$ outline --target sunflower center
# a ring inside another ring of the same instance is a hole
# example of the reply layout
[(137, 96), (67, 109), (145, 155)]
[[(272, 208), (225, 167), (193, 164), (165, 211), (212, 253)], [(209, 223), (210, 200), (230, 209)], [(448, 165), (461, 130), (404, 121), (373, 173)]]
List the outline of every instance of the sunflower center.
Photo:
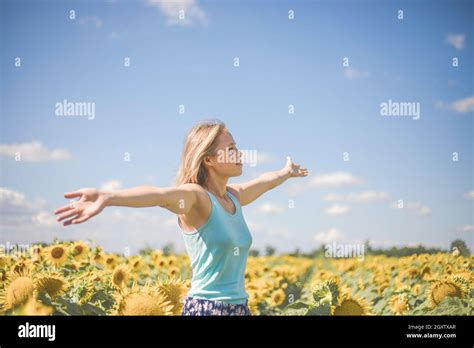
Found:
[(64, 253), (64, 249), (60, 247), (54, 247), (51, 252), (51, 256), (56, 259), (60, 259), (63, 255)]

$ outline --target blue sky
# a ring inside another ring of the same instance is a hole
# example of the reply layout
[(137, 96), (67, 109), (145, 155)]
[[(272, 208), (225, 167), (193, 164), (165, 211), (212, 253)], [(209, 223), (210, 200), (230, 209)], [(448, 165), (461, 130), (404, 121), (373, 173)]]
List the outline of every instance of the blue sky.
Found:
[[(215, 116), (227, 124), (240, 149), (256, 150), (262, 155), (257, 167), (244, 166), (244, 175), (229, 182), (244, 181), (283, 166), (287, 155), (310, 170), (310, 177), (291, 180), (243, 209), (257, 249), (271, 243), (281, 251), (310, 250), (326, 242), (359, 243), (367, 239), (379, 246), (422, 244), (447, 248), (452, 240), (462, 237), (473, 248), (473, 126), (474, 94), (473, 69), (474, 3), (467, 1), (275, 1), (270, 5), (265, 1), (22, 1), (1, 1), (2, 64), (0, 164), (1, 243), (28, 243), (60, 239), (91, 239), (115, 252), (129, 248), (132, 253), (145, 246), (160, 247), (172, 241), (179, 250), (185, 250), (174, 215), (159, 208), (110, 208), (86, 223), (66, 228), (54, 221), (52, 210), (67, 203), (62, 193), (85, 187), (125, 188), (140, 185), (169, 186), (173, 182), (185, 133), (197, 121)], [(95, 117), (55, 115), (55, 104), (63, 101), (95, 103)], [(380, 104), (389, 101), (419, 104), (421, 117), (381, 115)], [(184, 10), (185, 20), (178, 18), (179, 10)], [(130, 67), (124, 67), (124, 58), (130, 58)], [(288, 105), (294, 105), (295, 114), (289, 114)], [(393, 205), (403, 199), (402, 210)], [(18, 151), (22, 154), (21, 162), (14, 159)], [(343, 152), (349, 153), (349, 161), (343, 161)], [(130, 153), (130, 161), (124, 161), (124, 153)], [(290, 10), (294, 10), (294, 19), (287, 18)], [(458, 58), (458, 66), (453, 68), (452, 59)], [(179, 113), (179, 105), (184, 105), (184, 114)], [(342, 65), (346, 56), (350, 66)], [(291, 199), (295, 208), (287, 208)], [(240, 65), (234, 66), (236, 56)]]

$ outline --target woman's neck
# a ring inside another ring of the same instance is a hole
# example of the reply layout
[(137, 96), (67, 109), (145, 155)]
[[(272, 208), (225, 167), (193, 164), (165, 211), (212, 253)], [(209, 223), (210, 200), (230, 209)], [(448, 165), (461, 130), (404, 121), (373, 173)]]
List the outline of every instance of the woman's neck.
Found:
[(208, 179), (206, 185), (205, 184), (206, 189), (212, 193), (216, 196), (223, 198), (225, 198), (227, 187), (228, 178), (224, 178), (211, 175)]

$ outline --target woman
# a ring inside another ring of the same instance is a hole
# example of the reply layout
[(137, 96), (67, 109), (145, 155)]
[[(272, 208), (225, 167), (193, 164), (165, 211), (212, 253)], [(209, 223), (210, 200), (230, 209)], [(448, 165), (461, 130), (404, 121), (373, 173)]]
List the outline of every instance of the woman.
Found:
[(176, 186), (167, 188), (144, 186), (112, 191), (102, 191), (92, 188), (87, 188), (72, 192), (64, 193), (66, 198), (80, 198), (71, 204), (58, 209), (53, 213), (60, 214), (56, 221), (63, 221), (64, 226), (85, 222), (108, 206), (147, 207), (160, 206), (176, 214), (190, 260), (193, 273), (190, 290), (184, 302), (182, 315), (250, 315), (244, 281), (245, 270), (248, 252), (252, 242), (252, 238), (242, 213), (241, 206), (249, 204), (267, 191), (281, 184), (290, 177), (303, 177), (308, 175), (308, 170), (294, 164), (288, 156), (286, 165), (283, 169), (262, 174), (259, 178), (240, 184), (228, 184), (228, 178), (242, 175), (241, 153), (237, 148), (234, 140), (224, 123), (217, 120), (201, 122), (194, 126), (188, 134), (185, 142), (178, 173)]

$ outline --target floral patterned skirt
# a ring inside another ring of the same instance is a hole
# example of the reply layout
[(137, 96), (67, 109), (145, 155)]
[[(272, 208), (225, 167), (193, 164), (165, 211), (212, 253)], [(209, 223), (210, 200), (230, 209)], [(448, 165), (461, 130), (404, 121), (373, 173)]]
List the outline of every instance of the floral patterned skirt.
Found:
[(248, 301), (244, 304), (232, 304), (221, 301), (208, 300), (186, 296), (184, 303), (182, 313), (183, 316), (208, 316), (212, 315), (229, 316), (250, 316), (251, 314), (248, 305)]

